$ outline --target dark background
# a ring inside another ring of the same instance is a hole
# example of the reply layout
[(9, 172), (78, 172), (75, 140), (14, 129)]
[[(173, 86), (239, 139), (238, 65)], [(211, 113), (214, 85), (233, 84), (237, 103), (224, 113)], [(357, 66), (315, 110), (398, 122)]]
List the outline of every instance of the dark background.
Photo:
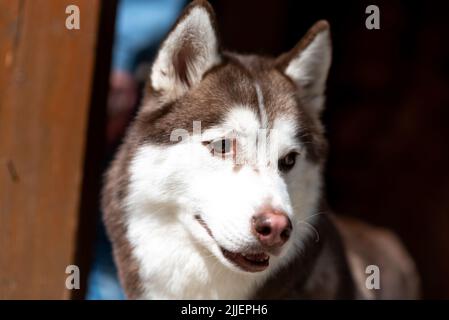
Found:
[[(328, 86), (328, 97), (324, 120), (330, 145), (330, 153), (326, 174), (326, 190), (330, 204), (337, 213), (355, 216), (376, 225), (389, 227), (399, 235), (416, 261), (421, 278), (424, 298), (449, 298), (449, 228), (449, 2), (423, 1), (357, 1), (220, 0), (211, 2), (216, 11), (218, 22), (225, 48), (237, 51), (276, 55), (291, 48), (315, 21), (324, 18), (331, 23), (334, 56)], [(365, 8), (373, 3), (380, 8), (380, 30), (368, 30), (365, 26)]]

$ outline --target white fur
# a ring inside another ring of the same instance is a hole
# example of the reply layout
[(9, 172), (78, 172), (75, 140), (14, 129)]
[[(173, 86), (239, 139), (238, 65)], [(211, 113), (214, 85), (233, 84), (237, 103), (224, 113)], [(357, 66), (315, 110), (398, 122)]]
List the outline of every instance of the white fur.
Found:
[[(138, 263), (144, 291), (142, 298), (181, 299), (189, 298), (196, 299), (247, 299), (266, 277), (288, 261), (301, 247), (302, 240), (310, 231), (300, 223), (314, 214), (320, 192), (321, 183), (319, 168), (300, 156), (294, 169), (285, 176), (277, 171), (277, 156), (293, 150), (303, 150), (295, 139), (295, 122), (286, 116), (275, 120), (273, 131), (267, 132), (265, 161), (253, 160), (257, 153), (252, 138), (261, 126), (256, 114), (246, 106), (236, 106), (229, 111), (223, 124), (203, 132), (203, 137), (189, 137), (170, 147), (147, 145), (140, 147), (130, 166), (130, 183), (126, 202), (127, 236), (133, 248), (133, 254)], [(290, 239), (279, 256), (271, 256), (269, 269), (258, 273), (245, 273), (224, 258), (219, 247), (238, 252), (257, 243), (250, 230), (251, 217), (265, 204), (284, 211), (292, 221), (294, 229)], [(232, 159), (225, 160), (212, 156), (206, 147), (200, 143), (206, 137), (210, 139), (221, 138), (231, 131), (242, 146), (238, 150), (239, 156), (252, 165), (245, 165), (239, 170), (235, 170)], [(193, 216), (201, 215), (213, 234), (214, 240)]]
[(187, 44), (195, 48), (195, 57), (190, 57), (188, 67), (188, 78), (191, 85), (195, 84), (199, 82), (205, 72), (213, 66), (219, 63), (220, 59), (218, 51), (218, 42), (209, 14), (205, 8), (198, 6), (191, 9), (188, 15), (183, 18), (165, 40), (160, 50), (154, 63), (150, 77), (152, 86), (155, 90), (164, 92), (164, 98), (173, 99), (183, 94), (189, 89), (187, 85), (181, 81), (177, 75), (177, 70), (174, 69), (173, 58), (182, 47)]

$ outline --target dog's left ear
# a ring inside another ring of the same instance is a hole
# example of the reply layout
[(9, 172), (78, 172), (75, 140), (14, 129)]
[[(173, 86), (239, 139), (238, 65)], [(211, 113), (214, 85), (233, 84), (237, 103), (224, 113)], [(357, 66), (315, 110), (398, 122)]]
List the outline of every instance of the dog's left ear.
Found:
[(329, 69), (331, 64), (331, 49), (330, 30), (329, 23), (324, 20), (320, 20), (312, 26), (307, 33), (292, 50), (280, 56), (277, 60), (277, 67), (296, 83), (298, 89), (300, 98), (305, 106), (313, 112), (320, 114), (324, 105), (324, 99), (325, 87)]

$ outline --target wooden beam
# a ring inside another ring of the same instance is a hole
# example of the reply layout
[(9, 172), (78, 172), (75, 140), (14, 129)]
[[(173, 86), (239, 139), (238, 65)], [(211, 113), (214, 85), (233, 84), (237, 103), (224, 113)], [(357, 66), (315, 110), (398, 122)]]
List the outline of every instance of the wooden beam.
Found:
[[(73, 263), (75, 254), (80, 194), (83, 172), (84, 152), (95, 57), (101, 0), (24, 0), (18, 1), (0, 0), (0, 96), (0, 299), (54, 299), (69, 298), (72, 293), (65, 288), (66, 266)], [(80, 8), (81, 30), (68, 30), (65, 25), (67, 5), (75, 4)]]

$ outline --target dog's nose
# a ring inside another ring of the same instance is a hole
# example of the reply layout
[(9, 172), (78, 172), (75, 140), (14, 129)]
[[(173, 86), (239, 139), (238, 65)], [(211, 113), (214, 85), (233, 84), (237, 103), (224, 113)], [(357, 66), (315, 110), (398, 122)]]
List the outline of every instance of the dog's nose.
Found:
[(289, 239), (292, 229), (292, 225), (290, 220), (285, 213), (273, 210), (268, 210), (255, 215), (253, 219), (252, 227), (255, 234), (259, 240), (262, 245), (269, 248), (273, 248), (280, 247)]

